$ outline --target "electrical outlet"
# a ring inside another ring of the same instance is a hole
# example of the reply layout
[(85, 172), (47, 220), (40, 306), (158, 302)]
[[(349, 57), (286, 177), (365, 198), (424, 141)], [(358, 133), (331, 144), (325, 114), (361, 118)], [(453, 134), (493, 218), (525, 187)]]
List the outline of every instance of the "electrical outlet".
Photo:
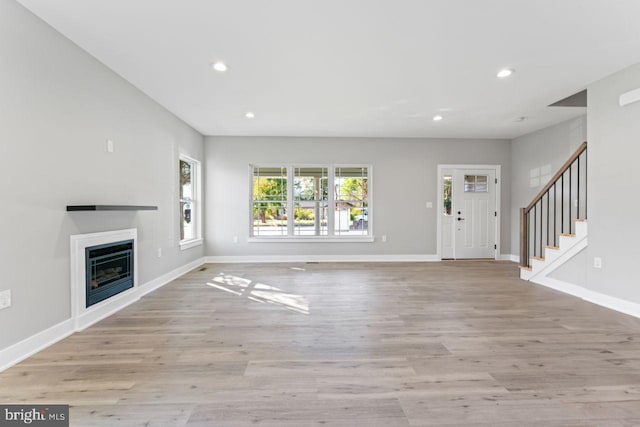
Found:
[(598, 257), (594, 257), (594, 268), (602, 269), (602, 258)]
[(113, 153), (114, 151), (114, 144), (112, 140), (107, 140), (106, 143), (106, 151), (110, 153)]
[(386, 235), (382, 235), (382, 239), (381, 237), (382, 242), (387, 242), (387, 237)]
[(238, 236), (233, 236), (233, 243), (238, 243)]
[(11, 290), (0, 291), (0, 309), (2, 309), (7, 308), (11, 306)]
[(429, 202), (431, 201), (427, 202), (426, 203), (426, 208), (430, 208), (429, 209), (433, 208), (433, 202)]
[(162, 248), (158, 248), (157, 251), (157, 257), (160, 258), (162, 257)]

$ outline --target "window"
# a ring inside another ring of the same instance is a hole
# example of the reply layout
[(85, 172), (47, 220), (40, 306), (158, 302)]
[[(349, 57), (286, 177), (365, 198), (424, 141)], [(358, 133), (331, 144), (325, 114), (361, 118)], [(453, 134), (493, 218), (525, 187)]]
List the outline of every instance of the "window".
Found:
[(442, 212), (444, 216), (451, 216), (452, 200), (452, 175), (444, 175), (443, 178), (443, 203)]
[(328, 235), (328, 167), (304, 168), (295, 167), (294, 170), (294, 235), (307, 236), (324, 236)]
[(255, 167), (253, 173), (253, 232), (254, 236), (282, 236), (287, 235), (287, 198), (288, 176), (287, 169), (283, 167)]
[(251, 225), (250, 236), (256, 238), (288, 238), (294, 239), (307, 238), (323, 240), (355, 238), (361, 240), (371, 236), (370, 176), (371, 166), (323, 165), (304, 166), (284, 165), (251, 165)]
[(180, 221), (180, 245), (181, 249), (185, 249), (202, 244), (201, 231), (200, 181), (200, 162), (194, 159), (181, 155), (179, 161), (179, 199)]
[(334, 222), (334, 230), (336, 235), (367, 235), (368, 231), (368, 168), (364, 167), (336, 167), (334, 181), (336, 198), (334, 208), (335, 221)]
[(477, 193), (484, 192), (488, 192), (488, 180), (487, 182), (488, 176), (486, 175), (464, 175), (464, 192), (473, 192)]

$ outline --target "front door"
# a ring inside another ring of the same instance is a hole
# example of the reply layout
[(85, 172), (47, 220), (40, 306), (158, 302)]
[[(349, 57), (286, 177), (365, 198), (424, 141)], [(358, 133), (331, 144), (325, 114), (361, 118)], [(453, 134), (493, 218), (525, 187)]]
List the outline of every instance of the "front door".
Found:
[(453, 196), (452, 217), (454, 224), (454, 258), (458, 259), (475, 258), (495, 258), (496, 250), (496, 219), (497, 214), (496, 201), (496, 169), (455, 169), (453, 176)]

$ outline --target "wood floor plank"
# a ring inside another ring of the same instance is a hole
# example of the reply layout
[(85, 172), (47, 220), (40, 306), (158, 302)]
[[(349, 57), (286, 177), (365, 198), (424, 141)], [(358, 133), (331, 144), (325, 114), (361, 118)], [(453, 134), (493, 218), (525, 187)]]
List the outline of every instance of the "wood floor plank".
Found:
[(627, 427), (640, 425), (640, 320), (518, 279), (515, 263), (489, 261), (460, 261), (436, 263), (210, 264), (189, 273), (95, 325), (69, 337), (0, 374), (0, 401), (4, 403), (70, 403), (72, 426), (257, 426), (268, 427), (331, 426), (472, 426)]

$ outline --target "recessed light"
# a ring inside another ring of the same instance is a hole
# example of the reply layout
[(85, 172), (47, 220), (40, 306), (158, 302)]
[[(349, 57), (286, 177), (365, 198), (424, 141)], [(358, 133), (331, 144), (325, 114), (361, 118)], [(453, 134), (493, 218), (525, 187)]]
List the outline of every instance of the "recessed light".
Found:
[(433, 121), (439, 121), (443, 120), (443, 116), (439, 115), (437, 115), (432, 118)]
[(521, 116), (515, 119), (516, 122), (521, 122), (525, 120), (526, 120), (526, 116)]
[(245, 115), (245, 117), (251, 119), (255, 117), (255, 114), (252, 112), (247, 112)]
[(219, 72), (223, 72), (227, 71), (228, 67), (227, 66), (224, 62), (219, 61), (217, 62), (211, 64), (213, 65), (211, 65), (213, 69)]
[(501, 70), (497, 73), (497, 77), (500, 78), (505, 78), (510, 76), (513, 74), (514, 70), (506, 68)]

